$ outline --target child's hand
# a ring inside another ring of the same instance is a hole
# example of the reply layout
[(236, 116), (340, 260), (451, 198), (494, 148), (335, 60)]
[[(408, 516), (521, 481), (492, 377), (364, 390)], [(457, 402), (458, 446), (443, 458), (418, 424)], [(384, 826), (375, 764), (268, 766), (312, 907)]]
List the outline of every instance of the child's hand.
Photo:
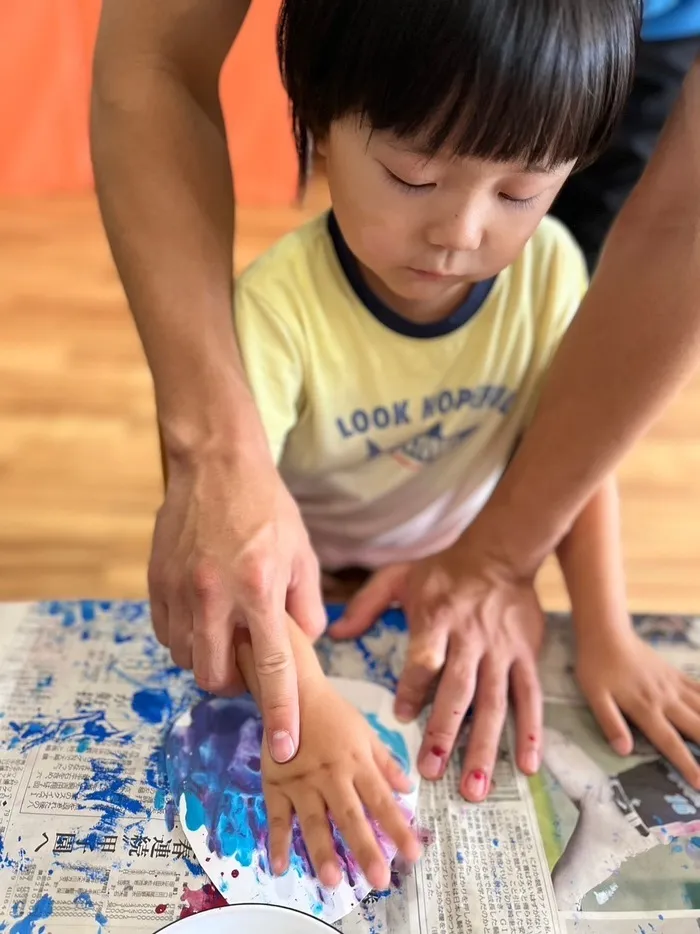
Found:
[(411, 782), (361, 714), (338, 694), (323, 676), (301, 684), (301, 740), (299, 753), (291, 762), (281, 765), (273, 761), (264, 743), (262, 766), (263, 788), (270, 830), (270, 857), (273, 870), (278, 875), (288, 868), (292, 831), (292, 817), (296, 812), (309, 856), (320, 882), (331, 887), (340, 883), (342, 875), (329, 822), (331, 817), (370, 884), (380, 890), (389, 886), (390, 870), (369, 819), (374, 820), (407, 860), (413, 862), (420, 858), (420, 845), (392, 792), (411, 792)]
[(625, 630), (603, 638), (598, 635), (580, 646), (576, 669), (577, 680), (611, 746), (619, 755), (629, 755), (633, 750), (633, 738), (624, 717), (629, 718), (660, 752), (694, 788), (700, 788), (700, 768), (681, 736), (700, 744), (700, 684), (690, 679), (668, 663), (637, 635), (628, 624)]

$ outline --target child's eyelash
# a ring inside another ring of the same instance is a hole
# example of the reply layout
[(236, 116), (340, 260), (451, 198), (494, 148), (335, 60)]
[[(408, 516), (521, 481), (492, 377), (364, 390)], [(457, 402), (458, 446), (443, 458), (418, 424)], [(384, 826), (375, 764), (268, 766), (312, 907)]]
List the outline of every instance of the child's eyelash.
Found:
[(522, 199), (515, 198), (504, 193), (501, 193), (500, 198), (516, 209), (526, 209), (532, 206), (538, 199), (540, 195), (535, 195), (528, 198)]
[(385, 165), (384, 170), (389, 180), (395, 185), (403, 191), (414, 194), (434, 189), (434, 184), (430, 183), (422, 184), (412, 184), (402, 179), (389, 170)]

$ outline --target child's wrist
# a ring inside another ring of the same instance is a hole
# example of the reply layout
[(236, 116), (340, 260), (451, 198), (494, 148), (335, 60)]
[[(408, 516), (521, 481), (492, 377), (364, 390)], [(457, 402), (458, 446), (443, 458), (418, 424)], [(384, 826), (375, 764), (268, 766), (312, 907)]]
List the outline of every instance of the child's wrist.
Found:
[(607, 608), (603, 611), (598, 607), (588, 607), (574, 606), (572, 611), (575, 625), (576, 641), (580, 651), (589, 648), (596, 653), (600, 652), (601, 644), (608, 645), (619, 643), (634, 635), (634, 631), (629, 614), (624, 607)]

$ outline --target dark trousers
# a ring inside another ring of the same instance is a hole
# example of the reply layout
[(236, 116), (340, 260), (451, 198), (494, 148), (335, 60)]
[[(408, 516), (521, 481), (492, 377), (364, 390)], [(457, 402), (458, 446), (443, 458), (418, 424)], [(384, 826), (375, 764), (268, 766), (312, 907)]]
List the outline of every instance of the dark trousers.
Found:
[(577, 239), (585, 255), (590, 271), (594, 268), (604, 240), (610, 227), (626, 198), (641, 176), (654, 149), (663, 126), (677, 98), (686, 73), (700, 51), (700, 36), (692, 39), (652, 43), (642, 43), (632, 93), (620, 124), (609, 147), (594, 164), (570, 177), (550, 212), (564, 222)]

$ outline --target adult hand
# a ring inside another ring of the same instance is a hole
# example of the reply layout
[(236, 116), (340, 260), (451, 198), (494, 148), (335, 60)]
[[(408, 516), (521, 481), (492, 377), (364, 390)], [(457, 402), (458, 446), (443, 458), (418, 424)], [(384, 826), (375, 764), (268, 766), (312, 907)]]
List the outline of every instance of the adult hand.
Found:
[(391, 603), (400, 603), (406, 612), (409, 629), (409, 643), (405, 666), (397, 687), (396, 716), (407, 721), (419, 715), (435, 677), (441, 676), (419, 756), (419, 769), (425, 778), (435, 780), (443, 775), (467, 710), (474, 700), (475, 709), (459, 789), (470, 801), (481, 801), (488, 795), (506, 715), (509, 687), (514, 701), (517, 733), (517, 762), (522, 771), (531, 775), (539, 769), (542, 731), (542, 701), (535, 660), (544, 634), (544, 618), (531, 580), (514, 578), (502, 565), (488, 562), (467, 536), (446, 552), (413, 564), (394, 565), (377, 573), (349, 605), (343, 619), (330, 629), (335, 638), (350, 638), (363, 633)]
[(272, 757), (282, 763), (295, 755), (299, 738), (299, 707), (296, 670), (289, 639), (285, 608), (307, 635), (314, 639), (325, 629), (325, 612), (321, 601), (318, 565), (296, 505), (271, 462), (267, 464), (258, 453), (256, 457), (212, 455), (197, 459), (196, 464), (171, 468), (165, 500), (157, 518), (148, 577), (154, 629), (159, 642), (170, 648), (174, 663), (186, 669), (193, 668), (199, 687), (215, 693), (235, 693), (243, 689), (235, 659), (234, 630), (237, 624), (249, 628), (261, 694), (262, 713)]

